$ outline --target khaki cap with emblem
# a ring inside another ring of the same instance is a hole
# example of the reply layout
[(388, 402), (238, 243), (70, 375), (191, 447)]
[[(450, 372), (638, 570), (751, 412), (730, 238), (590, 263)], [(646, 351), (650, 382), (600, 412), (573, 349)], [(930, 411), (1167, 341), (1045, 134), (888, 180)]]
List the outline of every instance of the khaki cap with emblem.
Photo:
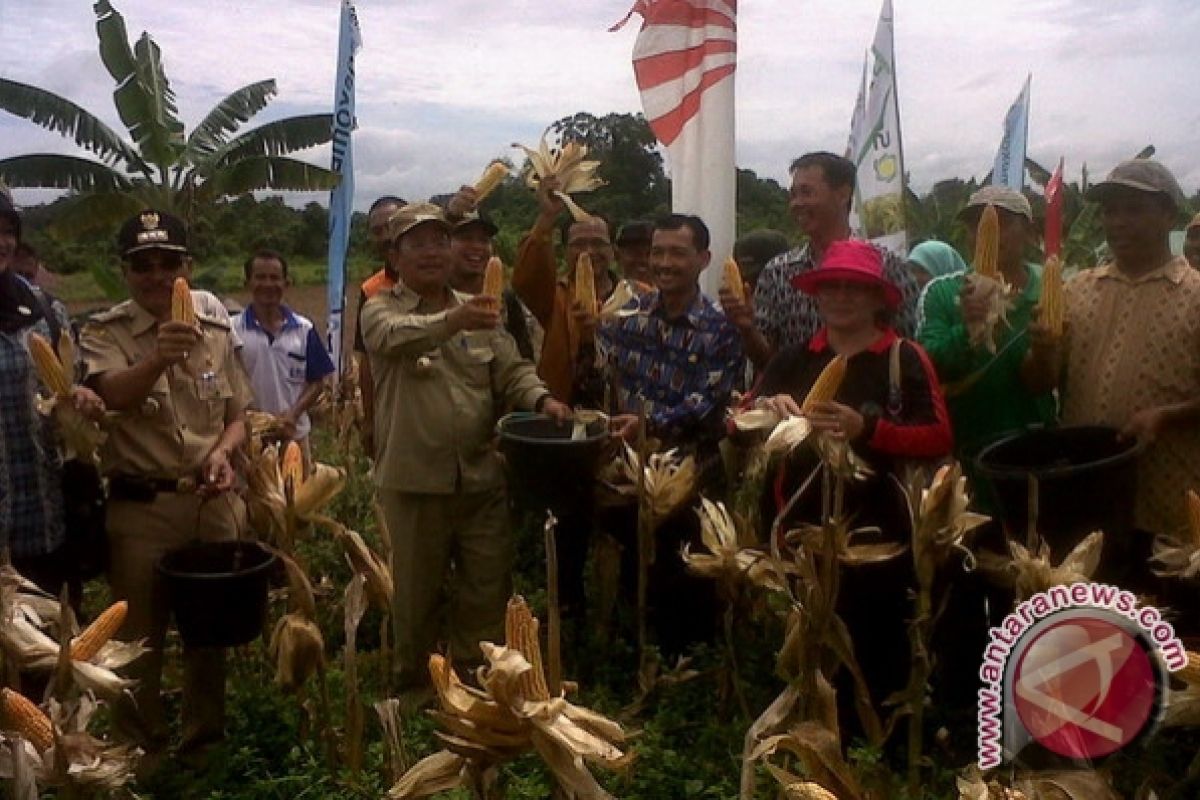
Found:
[(185, 223), (174, 215), (152, 209), (146, 209), (123, 224), (117, 236), (118, 248), (123, 258), (127, 258), (134, 253), (154, 249), (183, 253), (187, 253), (187, 229)]
[(391, 240), (395, 243), (405, 234), (423, 224), (436, 224), (448, 233), (451, 229), (451, 224), (446, 220), (443, 210), (438, 206), (432, 203), (424, 202), (405, 205), (395, 212), (388, 220), (389, 231)]
[(1090, 201), (1102, 202), (1115, 192), (1124, 189), (1133, 189), (1141, 192), (1166, 196), (1177, 210), (1184, 205), (1184, 195), (1176, 179), (1170, 171), (1161, 163), (1150, 159), (1132, 159), (1118, 163), (1103, 181), (1090, 187), (1085, 198)]

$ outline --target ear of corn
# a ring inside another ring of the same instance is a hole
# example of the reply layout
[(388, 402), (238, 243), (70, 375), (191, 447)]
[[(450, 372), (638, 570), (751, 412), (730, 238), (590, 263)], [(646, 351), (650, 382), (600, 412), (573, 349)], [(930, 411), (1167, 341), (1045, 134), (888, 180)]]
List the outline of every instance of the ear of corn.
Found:
[(982, 213), (977, 227), (974, 266), (975, 273), (985, 277), (994, 278), (999, 277), (998, 259), (999, 237), (999, 217), (995, 207), (989, 204)]
[(290, 440), (284, 452), (281, 473), (285, 487), (290, 489), (294, 496), (300, 489), (304, 482), (304, 467), (302, 450), (298, 443)]
[(57, 355), (46, 339), (37, 333), (30, 333), (28, 339), (30, 353), (36, 371), (43, 384), (57, 397), (64, 397), (70, 394), (71, 388), (71, 382), (64, 368)]
[(3, 713), (4, 727), (19, 734), (29, 741), (40, 752), (44, 752), (54, 745), (53, 727), (49, 719), (36, 705), (19, 693), (7, 688), (0, 689), (0, 702)]
[(501, 300), (504, 286), (504, 267), (500, 258), (492, 256), (487, 263), (484, 276), (483, 295), (492, 298), (498, 302)]
[(523, 597), (515, 596), (508, 603), (505, 616), (506, 642), (508, 647), (518, 650), (533, 668), (520, 676), (520, 685), (525, 698), (529, 700), (549, 700), (549, 693), (545, 678), (538, 635), (538, 620), (533, 616)]
[(186, 279), (178, 276), (173, 283), (171, 317), (173, 321), (183, 322), (189, 325), (195, 325), (197, 321), (191, 291)]
[(476, 203), (482, 202), (491, 192), (495, 190), (509, 173), (509, 167), (501, 161), (494, 161), (488, 165), (474, 187), (477, 198)]
[(1061, 259), (1057, 256), (1051, 256), (1046, 262), (1043, 273), (1041, 302), (1042, 320), (1054, 336), (1062, 336), (1065, 317), (1064, 286)]
[(744, 302), (746, 298), (743, 279), (739, 268), (735, 259), (729, 256), (724, 263), (723, 272), (723, 279), (726, 289), (738, 300)]
[(845, 376), (847, 362), (845, 356), (839, 355), (831, 360), (822, 371), (807, 394), (801, 407), (801, 413), (806, 414), (811, 412), (816, 404), (833, 401)]
[(575, 298), (582, 307), (592, 313), (596, 313), (597, 303), (593, 265), (589, 254), (585, 252), (580, 254), (575, 267)]
[(89, 661), (97, 655), (104, 644), (114, 637), (126, 618), (128, 607), (127, 601), (121, 600), (111, 605), (94, 620), (71, 644), (71, 659), (78, 661)]

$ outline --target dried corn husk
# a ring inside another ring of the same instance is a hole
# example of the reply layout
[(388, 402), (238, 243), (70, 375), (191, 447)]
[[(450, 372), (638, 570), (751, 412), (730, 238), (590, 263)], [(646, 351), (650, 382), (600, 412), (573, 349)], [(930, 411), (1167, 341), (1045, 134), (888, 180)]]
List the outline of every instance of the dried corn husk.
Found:
[[(61, 704), (54, 700), (49, 703), (49, 717), (55, 730), (53, 745), (41, 752), (26, 740), (0, 733), (0, 777), (12, 777), (18, 774), (31, 774), (38, 788), (46, 790), (71, 788), (88, 796), (109, 796), (132, 781), (134, 767), (141, 751), (129, 745), (113, 746), (88, 734), (86, 728), (97, 707), (94, 699), (86, 694), (68, 704)], [(15, 754), (10, 764), (4, 757), (11, 747)]]
[(905, 491), (911, 519), (916, 570), (922, 585), (928, 585), (938, 567), (954, 554), (960, 555), (969, 569), (974, 567), (974, 558), (964, 543), (969, 534), (987, 522), (991, 518), (969, 511), (970, 498), (967, 481), (958, 462), (940, 466), (927, 487), (923, 486), (920, 472), (915, 472), (909, 476)]
[(325, 667), (324, 642), (319, 626), (313, 621), (297, 613), (287, 613), (280, 618), (272, 632), (268, 648), (270, 657), (276, 664), (275, 681), (286, 691), (296, 691), (311, 677)]
[(1188, 490), (1186, 497), (1188, 520), (1188, 525), (1179, 537), (1161, 535), (1155, 538), (1151, 562), (1157, 575), (1164, 577), (1191, 579), (1200, 575), (1200, 496), (1193, 490)]
[(541, 653), (536, 633), (537, 623), (522, 598), (512, 599), (506, 612), (506, 629), (519, 641), (509, 641), (506, 646), (480, 643), (488, 664), (478, 672), (482, 690), (464, 686), (442, 655), (433, 654), (428, 665), (441, 709), (433, 714), (446, 755), (430, 756), (411, 769), (387, 794), (396, 800), (426, 796), (431, 791), (461, 785), (471, 771), (477, 772), (535, 750), (568, 796), (606, 800), (612, 797), (594, 779), (585, 762), (615, 769), (628, 764), (629, 757), (620, 748), (625, 736), (618, 723), (559, 697), (550, 697), (545, 689), (545, 674), (540, 672)]
[(1078, 582), (1088, 582), (1098, 566), (1102, 552), (1104, 535), (1102, 531), (1095, 531), (1080, 542), (1063, 559), (1059, 565), (1051, 565), (1049, 547), (1043, 542), (1034, 554), (1018, 543), (1009, 541), (1009, 547), (1012, 560), (1009, 569), (1014, 577), (1016, 593), (1018, 602), (1053, 586), (1068, 585)]
[(697, 512), (701, 520), (701, 537), (705, 552), (693, 552), (688, 544), (684, 544), (681, 555), (689, 571), (700, 576), (725, 581), (732, 584), (744, 579), (755, 585), (772, 590), (782, 591), (784, 578), (779, 572), (775, 563), (763, 549), (752, 546), (754, 539), (750, 531), (730, 514), (723, 503), (714, 503), (701, 495), (701, 504)]
[[(36, 673), (50, 673), (56, 669), (59, 661), (60, 645), (58, 639), (68, 640), (79, 632), (75, 629), (56, 632), (57, 639), (48, 635), (47, 630), (61, 619), (58, 603), (17, 591), (13, 583), (9, 582), (0, 591), (0, 646), (6, 657), (20, 669)], [(143, 639), (128, 643), (107, 637), (86, 660), (71, 659), (69, 665), (71, 677), (81, 689), (111, 701), (116, 701), (133, 687), (135, 682), (116, 674), (146, 652)]]
[(568, 141), (557, 150), (551, 149), (544, 133), (536, 150), (516, 143), (511, 146), (521, 148), (529, 158), (529, 168), (524, 179), (529, 187), (536, 188), (542, 179), (554, 177), (560, 182), (561, 190), (555, 193), (566, 204), (575, 222), (585, 222), (594, 218), (573, 201), (570, 195), (579, 192), (587, 192), (606, 184), (594, 174), (601, 163), (595, 160), (585, 160), (588, 150), (586, 146), (574, 141)]
[(813, 427), (806, 416), (793, 416), (786, 419), (776, 425), (768, 437), (764, 447), (766, 452), (770, 455), (789, 453), (805, 442), (813, 432)]
[(269, 438), (281, 436), (283, 432), (282, 422), (276, 415), (266, 412), (255, 410), (247, 410), (246, 415), (246, 424), (251, 438)]
[(1200, 726), (1200, 653), (1187, 651), (1187, 666), (1172, 674), (1172, 681), (1181, 681), (1185, 686), (1181, 689), (1173, 688), (1169, 691), (1163, 714), (1162, 725), (1166, 727), (1193, 727)]
[[(694, 491), (697, 476), (694, 458), (690, 455), (681, 459), (676, 448), (665, 452), (650, 454), (644, 468), (646, 497), (652, 519), (659, 523), (689, 499)], [(614, 487), (619, 493), (629, 496), (636, 496), (640, 463), (637, 452), (626, 443), (622, 456), (614, 462)]]

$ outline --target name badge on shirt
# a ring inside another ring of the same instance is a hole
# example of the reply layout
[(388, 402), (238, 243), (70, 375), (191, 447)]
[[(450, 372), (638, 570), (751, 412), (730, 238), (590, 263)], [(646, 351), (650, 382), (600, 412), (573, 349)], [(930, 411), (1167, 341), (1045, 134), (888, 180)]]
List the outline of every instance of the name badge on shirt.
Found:
[(214, 371), (209, 370), (204, 372), (199, 375), (196, 381), (199, 398), (203, 400), (214, 400), (219, 399), (221, 395), (217, 375)]

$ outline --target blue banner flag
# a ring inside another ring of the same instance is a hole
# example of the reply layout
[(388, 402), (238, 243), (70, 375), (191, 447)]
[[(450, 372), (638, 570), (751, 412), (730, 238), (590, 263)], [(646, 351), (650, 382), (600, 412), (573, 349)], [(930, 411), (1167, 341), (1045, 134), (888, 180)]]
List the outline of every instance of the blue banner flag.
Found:
[(1031, 76), (1028, 76), (1020, 94), (1008, 111), (1005, 118), (1003, 138), (994, 162), (992, 184), (998, 186), (1005, 186), (1021, 191), (1024, 187), (1025, 164), (1028, 134)]
[(355, 86), (354, 57), (361, 45), (361, 37), (356, 13), (351, 0), (342, 0), (333, 115), (331, 170), (340, 176), (340, 183), (331, 191), (329, 211), (328, 276), (328, 310), (327, 345), (336, 370), (335, 376), (340, 376), (342, 367), (342, 324), (345, 299), (346, 261), (353, 208), (354, 184), (352, 133), (355, 126)]

